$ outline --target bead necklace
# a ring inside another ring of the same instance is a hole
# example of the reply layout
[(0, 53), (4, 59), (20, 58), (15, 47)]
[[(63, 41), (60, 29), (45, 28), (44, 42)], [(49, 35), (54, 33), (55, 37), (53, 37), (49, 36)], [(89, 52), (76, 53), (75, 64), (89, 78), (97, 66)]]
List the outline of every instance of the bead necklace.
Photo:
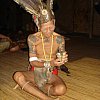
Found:
[(53, 43), (53, 39), (54, 37), (52, 33), (52, 41), (50, 50), (50, 54), (49, 58), (50, 56), (49, 60), (47, 60), (46, 54), (44, 46), (44, 41), (43, 34), (41, 32), (42, 42), (43, 50), (45, 61), (52, 61), (51, 60), (52, 53)]

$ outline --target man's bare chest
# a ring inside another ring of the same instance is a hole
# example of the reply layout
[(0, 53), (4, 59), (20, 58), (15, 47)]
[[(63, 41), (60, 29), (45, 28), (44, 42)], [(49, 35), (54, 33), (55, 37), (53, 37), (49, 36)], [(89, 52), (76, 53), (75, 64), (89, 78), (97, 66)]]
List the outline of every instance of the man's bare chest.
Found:
[(51, 51), (52, 48), (52, 54), (55, 54), (57, 51), (59, 46), (56, 42), (55, 39), (52, 44), (52, 41), (44, 41), (44, 42), (43, 44), (41, 40), (36, 46), (37, 55), (38, 54), (43, 54), (44, 50), (46, 53), (47, 54), (49, 54)]

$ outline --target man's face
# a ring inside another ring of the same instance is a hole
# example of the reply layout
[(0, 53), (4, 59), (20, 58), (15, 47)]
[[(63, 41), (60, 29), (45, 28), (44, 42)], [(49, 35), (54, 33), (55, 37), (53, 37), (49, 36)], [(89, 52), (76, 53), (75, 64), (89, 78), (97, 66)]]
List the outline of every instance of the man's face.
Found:
[(41, 26), (41, 32), (47, 37), (51, 36), (51, 35), (54, 31), (55, 28), (54, 21), (52, 20), (46, 23), (43, 23)]

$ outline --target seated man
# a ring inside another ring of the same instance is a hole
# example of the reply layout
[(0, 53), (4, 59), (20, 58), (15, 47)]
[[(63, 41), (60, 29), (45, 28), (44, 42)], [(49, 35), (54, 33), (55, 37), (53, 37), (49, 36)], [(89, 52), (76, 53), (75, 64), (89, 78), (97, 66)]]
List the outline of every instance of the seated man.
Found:
[[(58, 98), (55, 99), (50, 96), (60, 96), (66, 93), (67, 88), (63, 80), (57, 75), (58, 73), (56, 67), (59, 67), (69, 60), (67, 58), (68, 55), (66, 54), (64, 44), (65, 44), (64, 39), (64, 37), (60, 35), (59, 34), (54, 32), (55, 26), (55, 22), (53, 14), (45, 8), (45, 9), (42, 7), (39, 14), (40, 14), (39, 19), (39, 25), (38, 27), (40, 31), (34, 34), (29, 35), (28, 37), (29, 55), (29, 60), (30, 64), (32, 67), (30, 71), (21, 71), (15, 72), (14, 77), (13, 75), (14, 79), (21, 88), (26, 91), (32, 95), (37, 97), (41, 100), (59, 100), (59, 98)], [(61, 51), (61, 53), (58, 53), (58, 51)], [(24, 4), (23, 5), (24, 7)], [(39, 7), (40, 9), (40, 6)]]
[(11, 42), (10, 38), (2, 34), (0, 34), (0, 52), (2, 52), (8, 49), (9, 49), (10, 45), (10, 40)]
[(0, 34), (0, 52), (8, 51), (13, 52), (17, 51), (24, 47), (25, 44), (23, 40), (22, 42), (22, 40), (17, 42), (18, 41), (13, 41), (10, 39), (11, 38), (2, 34)]

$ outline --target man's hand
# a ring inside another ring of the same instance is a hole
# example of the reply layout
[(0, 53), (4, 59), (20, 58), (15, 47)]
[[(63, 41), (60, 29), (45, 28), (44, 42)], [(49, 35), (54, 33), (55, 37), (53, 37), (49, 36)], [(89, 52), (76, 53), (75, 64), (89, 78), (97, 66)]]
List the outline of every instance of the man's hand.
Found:
[(58, 67), (64, 64), (64, 63), (59, 60), (61, 59), (56, 58), (58, 59), (53, 60), (52, 63), (53, 61), (53, 66), (58, 66)]
[(64, 52), (62, 57), (62, 61), (64, 65), (67, 61), (68, 63), (68, 56), (67, 52)]
[(68, 61), (68, 55), (65, 51), (62, 56), (62, 60), (61, 60), (58, 58), (54, 60), (51, 61), (51, 66), (58, 66), (58, 67), (64, 64)]

